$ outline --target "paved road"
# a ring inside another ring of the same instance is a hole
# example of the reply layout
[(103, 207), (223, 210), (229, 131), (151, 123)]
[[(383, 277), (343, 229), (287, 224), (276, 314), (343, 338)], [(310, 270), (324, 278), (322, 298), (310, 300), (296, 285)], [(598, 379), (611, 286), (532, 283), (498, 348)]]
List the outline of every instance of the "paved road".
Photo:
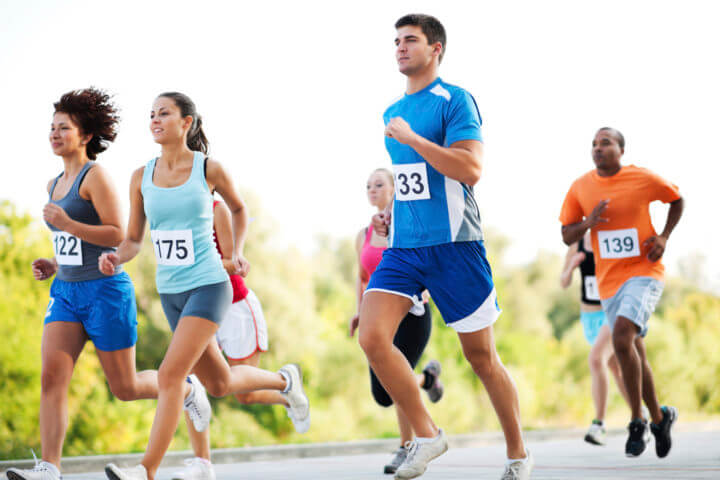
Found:
[[(655, 455), (653, 442), (639, 459), (624, 458), (624, 436), (611, 436), (606, 447), (595, 447), (578, 440), (552, 440), (529, 443), (537, 462), (532, 476), (533, 480), (563, 479), (618, 479), (649, 480), (720, 479), (720, 431), (708, 432), (680, 432), (675, 434), (673, 450), (666, 459), (660, 460)], [(391, 479), (381, 473), (383, 464), (390, 456), (386, 454), (325, 457), (216, 465), (217, 480), (248, 480)], [(500, 479), (504, 457), (503, 445), (494, 444), (470, 448), (452, 448), (443, 456), (432, 463), (427, 473), (421, 478), (425, 480), (476, 479)], [(64, 475), (65, 480), (105, 479), (102, 473)], [(169, 480), (176, 468), (161, 469), (157, 480)]]

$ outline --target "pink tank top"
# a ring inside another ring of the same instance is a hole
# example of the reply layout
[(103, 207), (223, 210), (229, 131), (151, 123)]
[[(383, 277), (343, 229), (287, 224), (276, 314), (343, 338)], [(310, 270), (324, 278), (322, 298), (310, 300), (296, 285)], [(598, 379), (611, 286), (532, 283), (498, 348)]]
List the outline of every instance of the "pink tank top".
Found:
[(360, 263), (362, 267), (361, 278), (363, 281), (367, 282), (377, 267), (382, 257), (383, 251), (387, 248), (373, 246), (369, 243), (372, 237), (373, 228), (370, 224), (366, 230), (365, 240), (362, 247), (360, 257)]

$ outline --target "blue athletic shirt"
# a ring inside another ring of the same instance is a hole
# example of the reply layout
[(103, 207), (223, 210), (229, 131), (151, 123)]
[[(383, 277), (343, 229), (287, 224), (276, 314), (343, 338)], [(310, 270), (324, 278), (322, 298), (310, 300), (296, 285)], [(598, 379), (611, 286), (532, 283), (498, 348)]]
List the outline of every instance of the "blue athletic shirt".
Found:
[[(395, 179), (395, 188), (389, 244), (390, 248), (416, 248), (454, 242), (483, 240), (480, 217), (472, 186), (461, 183), (438, 172), (410, 146), (404, 145), (392, 138), (386, 137), (385, 144), (392, 161)], [(393, 117), (402, 117), (417, 134), (443, 147), (448, 147), (457, 141), (468, 140), (482, 141), (481, 127), (482, 121), (474, 98), (462, 88), (448, 84), (438, 78), (425, 88), (410, 95), (406, 94), (387, 109), (382, 116), (386, 126)]]

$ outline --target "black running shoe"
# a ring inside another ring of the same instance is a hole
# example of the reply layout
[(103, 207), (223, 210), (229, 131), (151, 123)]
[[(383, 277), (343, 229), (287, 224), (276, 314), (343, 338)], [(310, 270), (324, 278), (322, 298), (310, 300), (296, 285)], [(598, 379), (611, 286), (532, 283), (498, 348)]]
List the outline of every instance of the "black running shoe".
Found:
[(627, 457), (636, 457), (641, 455), (645, 450), (649, 437), (647, 434), (648, 424), (644, 421), (640, 419), (635, 419), (628, 424), (629, 436), (626, 443), (625, 452)]
[(677, 418), (678, 412), (675, 407), (662, 406), (661, 410), (663, 414), (663, 418), (659, 425), (651, 424), (651, 431), (655, 438), (656, 442), (656, 453), (659, 458), (663, 458), (668, 455), (672, 445), (671, 438), (671, 429), (673, 424)]

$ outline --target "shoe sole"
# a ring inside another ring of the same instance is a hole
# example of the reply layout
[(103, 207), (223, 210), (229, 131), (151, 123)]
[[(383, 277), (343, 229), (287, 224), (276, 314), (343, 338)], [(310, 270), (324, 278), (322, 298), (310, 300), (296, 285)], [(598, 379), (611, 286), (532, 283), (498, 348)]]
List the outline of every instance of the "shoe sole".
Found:
[(626, 453), (625, 454), (627, 458), (636, 458), (642, 455), (643, 452), (644, 454), (645, 448), (643, 448), (643, 450), (636, 454), (631, 453), (626, 451)]
[(396, 467), (385, 466), (384, 469), (384, 474), (392, 474), (396, 473), (397, 469)]
[(26, 480), (26, 477), (24, 477), (14, 472), (10, 471), (6, 471), (5, 473), (8, 480)]
[[(673, 407), (672, 406), (673, 416), (668, 427), (668, 433), (671, 430), (673, 425), (677, 419), (679, 415), (677, 408)], [(662, 456), (657, 453), (657, 440), (656, 443), (656, 453), (659, 459), (660, 458), (664, 458), (669, 454), (672, 447), (672, 442), (667, 452), (663, 455)]]
[[(300, 366), (301, 365), (295, 364), (293, 363), (288, 365), (293, 366), (297, 369), (298, 376), (299, 392), (307, 401), (308, 415), (307, 413), (308, 419), (310, 415), (309, 406), (309, 399), (304, 391), (302, 370)], [(293, 386), (293, 390), (295, 388), (294, 384)]]
[(590, 444), (598, 446), (605, 446), (605, 443), (603, 442), (598, 441), (593, 437), (591, 435), (587, 435), (584, 437), (584, 441)]
[(121, 480), (119, 476), (117, 476), (113, 470), (109, 467), (105, 467), (105, 470), (104, 468), (107, 477), (111, 480)]

